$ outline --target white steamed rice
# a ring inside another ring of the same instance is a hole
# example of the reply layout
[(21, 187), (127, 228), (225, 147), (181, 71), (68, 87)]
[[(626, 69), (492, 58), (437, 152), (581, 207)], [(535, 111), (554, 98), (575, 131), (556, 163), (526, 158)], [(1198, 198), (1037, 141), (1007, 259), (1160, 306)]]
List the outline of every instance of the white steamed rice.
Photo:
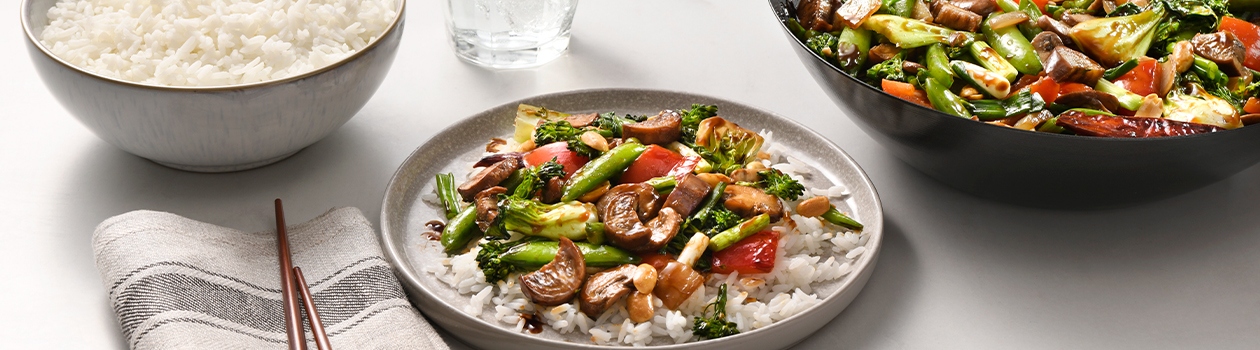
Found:
[[(576, 304), (568, 303), (553, 307), (537, 307), (523, 295), (515, 277), (493, 284), (487, 283), (475, 260), (479, 247), (475, 247), (469, 252), (444, 259), (440, 264), (427, 264), (424, 273), (430, 273), (470, 301), (463, 311), (474, 317), (500, 324), (517, 332), (528, 332), (522, 314), (538, 314), (544, 318), (545, 328), (571, 341), (586, 340), (599, 345), (662, 345), (698, 341), (691, 331), (694, 317), (699, 316), (704, 306), (715, 301), (719, 285), (728, 284), (727, 320), (736, 323), (741, 333), (762, 328), (806, 310), (822, 301), (828, 295), (819, 295), (815, 289), (823, 284), (841, 279), (852, 272), (857, 261), (863, 254), (870, 235), (829, 224), (814, 218), (790, 214), (790, 219), (770, 228), (781, 233), (775, 266), (771, 273), (742, 276), (738, 274), (711, 274), (705, 284), (675, 311), (666, 309), (659, 298), (653, 297), (656, 314), (652, 320), (637, 324), (631, 321), (623, 299), (594, 320), (580, 312)], [(825, 179), (812, 176), (813, 167), (796, 158), (784, 155), (784, 150), (771, 142), (773, 134), (763, 130), (767, 152), (773, 156), (763, 164), (782, 171), (808, 185)], [(818, 196), (830, 197), (835, 202), (843, 202), (851, 192), (841, 184), (825, 184), (825, 188), (807, 188), (802, 199)], [(421, 200), (440, 207), (437, 196), (426, 191)], [(796, 202), (787, 202), (784, 207), (789, 213), (794, 211)], [(438, 242), (426, 240), (425, 244), (438, 245), (432, 250), (441, 251)]]
[(148, 84), (178, 86), (222, 86), (274, 80), (304, 73), (332, 64), (364, 48), (383, 33), (398, 15), (395, 0), (61, 0), (48, 11), (49, 24), (40, 35), (43, 43), (53, 54), (74, 65), (105, 76)]

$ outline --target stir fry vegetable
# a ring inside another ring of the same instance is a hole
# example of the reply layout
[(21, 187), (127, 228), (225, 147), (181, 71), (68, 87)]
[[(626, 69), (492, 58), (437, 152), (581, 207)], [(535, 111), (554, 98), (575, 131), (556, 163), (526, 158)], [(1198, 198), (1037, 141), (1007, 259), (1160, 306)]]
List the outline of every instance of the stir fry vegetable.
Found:
[[(1084, 134), (1058, 117), (1067, 110), (1083, 108), (1123, 117), (1157, 118), (1210, 126), (1185, 128), (1187, 134), (1222, 131), (1260, 122), (1260, 115), (1245, 108), (1248, 102), (1260, 96), (1260, 2), (1252, 0), (1154, 0), (1132, 1), (1090, 0), (932, 0), (919, 12), (911, 0), (848, 1), (833, 13), (796, 9), (794, 18), (785, 18), (788, 28), (826, 61), (893, 96), (952, 115), (1024, 130), (1106, 137), (1155, 137), (1171, 133), (1091, 132)], [(1122, 128), (1124, 123), (1101, 123), (1094, 126)]]

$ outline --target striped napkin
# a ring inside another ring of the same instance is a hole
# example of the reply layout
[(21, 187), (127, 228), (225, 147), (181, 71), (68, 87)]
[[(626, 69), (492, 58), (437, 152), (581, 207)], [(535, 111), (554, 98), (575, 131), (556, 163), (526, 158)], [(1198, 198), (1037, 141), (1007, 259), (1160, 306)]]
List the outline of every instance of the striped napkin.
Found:
[[(95, 258), (124, 334), (132, 349), (281, 349), (287, 342), (283, 319), (274, 231), (248, 233), (195, 221), (169, 213), (136, 210), (106, 220), (97, 227), (93, 239)], [(449, 349), (407, 300), (403, 290), (383, 256), (370, 223), (357, 208), (340, 208), (288, 228), (294, 264), (303, 270), (334, 349)], [(307, 327), (309, 348), (316, 348)]]

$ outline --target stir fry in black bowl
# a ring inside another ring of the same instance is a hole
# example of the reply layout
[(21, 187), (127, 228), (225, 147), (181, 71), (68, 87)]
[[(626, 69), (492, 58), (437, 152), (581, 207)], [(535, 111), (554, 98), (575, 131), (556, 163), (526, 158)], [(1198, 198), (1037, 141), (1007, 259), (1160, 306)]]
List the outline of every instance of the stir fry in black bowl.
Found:
[(1260, 1), (1188, 0), (802, 0), (798, 2), (769, 1), (813, 76), (863, 129), (912, 166), (949, 185), (983, 197), (1045, 207), (1095, 207), (1134, 203), (1178, 194), (1223, 179), (1260, 161), (1260, 127), (1243, 127), (1260, 121), (1260, 27), (1257, 22)]

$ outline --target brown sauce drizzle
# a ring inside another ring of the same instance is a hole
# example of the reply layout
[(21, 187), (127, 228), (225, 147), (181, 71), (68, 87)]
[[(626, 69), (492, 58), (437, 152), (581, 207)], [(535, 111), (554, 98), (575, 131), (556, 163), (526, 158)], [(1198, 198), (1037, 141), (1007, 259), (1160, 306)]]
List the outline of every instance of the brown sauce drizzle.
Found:
[(426, 227), (435, 232), (439, 232), (443, 231), (445, 227), (445, 223), (439, 220), (431, 220), (425, 224)]
[(523, 313), (519, 315), (524, 321), (525, 319), (524, 329), (529, 331), (530, 333), (537, 334), (542, 332), (545, 324), (541, 316), (536, 313), (532, 314), (527, 314)]

